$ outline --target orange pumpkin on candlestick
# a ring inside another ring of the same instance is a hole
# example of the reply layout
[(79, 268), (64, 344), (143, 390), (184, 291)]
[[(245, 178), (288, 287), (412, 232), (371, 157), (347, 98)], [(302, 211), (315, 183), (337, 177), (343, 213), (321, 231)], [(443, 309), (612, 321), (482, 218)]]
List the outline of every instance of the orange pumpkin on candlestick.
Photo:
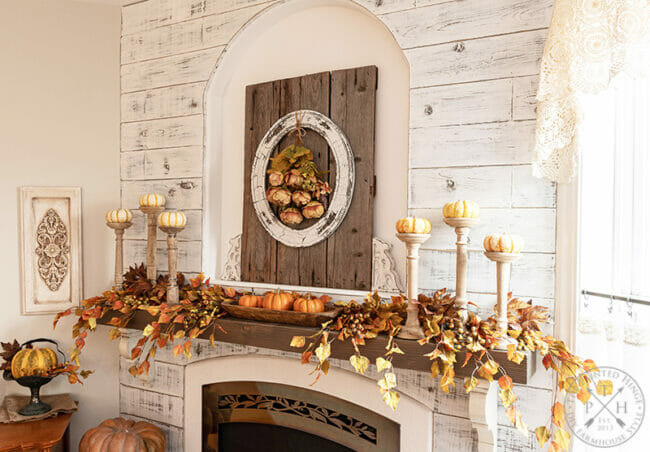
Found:
[(325, 309), (325, 304), (322, 299), (316, 298), (310, 298), (312, 299), (304, 298), (299, 298), (295, 300), (293, 306), (293, 310), (295, 311), (315, 313), (318, 312), (323, 312)]
[(262, 302), (262, 307), (266, 309), (281, 310), (290, 310), (293, 304), (294, 298), (291, 293), (283, 292), (277, 293), (273, 292), (266, 293)]
[(249, 307), (253, 307), (257, 308), (262, 306), (262, 297), (257, 295), (251, 295), (244, 295), (239, 298), (238, 303), (241, 306)]

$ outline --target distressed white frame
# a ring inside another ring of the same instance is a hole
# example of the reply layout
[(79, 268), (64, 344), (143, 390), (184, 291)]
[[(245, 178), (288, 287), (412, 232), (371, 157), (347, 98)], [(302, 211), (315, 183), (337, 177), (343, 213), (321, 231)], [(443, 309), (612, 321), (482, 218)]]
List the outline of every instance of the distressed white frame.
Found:
[[(19, 211), (21, 289), (21, 313), (24, 315), (53, 314), (79, 305), (82, 295), (83, 276), (82, 271), (82, 240), (81, 187), (20, 187), (19, 192)], [(35, 251), (32, 247), (32, 238), (35, 233), (39, 219), (33, 217), (32, 202), (37, 198), (60, 199), (66, 199), (69, 205), (69, 221), (68, 228), (70, 250), (68, 280), (70, 296), (54, 301), (39, 301), (34, 290), (35, 278), (39, 278), (35, 271)]]
[[(252, 202), (259, 220), (267, 232), (276, 240), (290, 247), (308, 247), (323, 241), (333, 234), (343, 221), (348, 211), (354, 191), (355, 178), (354, 157), (350, 143), (341, 129), (329, 118), (321, 113), (311, 110), (297, 110), (282, 117), (272, 125), (262, 139), (257, 149), (252, 166), (250, 179)], [(293, 229), (283, 224), (272, 210), (266, 198), (266, 178), (269, 159), (281, 139), (297, 127), (299, 118), (301, 127), (308, 128), (315, 131), (326, 140), (330, 148), (336, 164), (336, 179), (329, 207), (323, 216), (313, 225), (304, 229)]]

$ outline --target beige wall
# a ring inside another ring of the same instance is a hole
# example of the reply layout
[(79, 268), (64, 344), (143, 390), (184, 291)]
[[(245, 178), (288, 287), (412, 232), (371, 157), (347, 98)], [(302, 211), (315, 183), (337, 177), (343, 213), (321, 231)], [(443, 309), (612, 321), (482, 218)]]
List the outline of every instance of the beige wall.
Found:
[[(20, 316), (20, 277), (19, 272), (17, 187), (22, 186), (82, 186), (84, 295), (89, 296), (100, 292), (110, 285), (113, 261), (111, 232), (104, 225), (103, 212), (119, 203), (119, 57), (120, 7), (62, 0), (0, 0), (0, 204), (7, 212), (0, 226), (0, 282), (3, 288), (0, 318), (0, 340), (16, 339), (23, 341), (38, 337), (51, 337), (61, 342), (67, 351), (72, 344), (70, 333), (71, 320), (64, 321), (56, 333), (52, 333), (52, 315)], [(71, 392), (80, 403), (80, 412), (73, 417), (72, 440), (75, 445), (82, 433), (105, 418), (118, 414), (118, 355), (116, 344), (106, 341), (106, 332), (90, 335), (83, 365), (96, 371), (83, 386), (69, 384), (62, 376), (45, 387), (43, 393)], [(27, 390), (12, 382), (0, 381), (0, 397), (13, 393), (27, 394)]]

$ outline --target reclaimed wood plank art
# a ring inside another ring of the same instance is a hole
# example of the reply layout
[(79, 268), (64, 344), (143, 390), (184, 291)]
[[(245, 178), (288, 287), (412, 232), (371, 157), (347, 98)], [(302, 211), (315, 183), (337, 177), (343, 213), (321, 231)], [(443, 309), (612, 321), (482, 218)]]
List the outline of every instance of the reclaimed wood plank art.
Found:
[[(243, 225), (241, 251), (241, 280), (245, 281), (347, 289), (370, 290), (372, 286), (372, 249), (374, 205), (374, 128), (377, 67), (369, 67), (327, 72), (248, 86), (246, 93), (245, 179)], [(264, 186), (264, 181), (248, 184), (257, 166), (266, 168), (266, 162), (271, 155), (289, 144), (286, 134), (275, 131), (275, 139), (265, 151), (268, 156), (256, 162), (257, 151), (265, 136), (281, 117), (286, 116), (286, 125), (294, 119), (289, 114), (297, 110), (311, 110), (317, 113), (302, 117), (306, 131), (303, 144), (314, 153), (314, 161), (322, 171), (328, 171), (328, 181), (334, 190), (330, 207), (323, 218), (316, 223), (317, 228), (296, 229), (297, 236), (306, 236), (319, 229), (318, 235), (307, 241), (303, 239), (278, 241), (270, 235), (255, 214), (256, 185)], [(350, 146), (349, 160), (353, 161), (354, 175), (348, 184), (344, 184), (346, 173), (344, 160), (345, 152), (336, 154), (335, 134), (324, 128), (329, 120), (342, 131)], [(330, 213), (336, 211), (335, 199), (354, 187), (352, 199), (342, 200), (342, 208), (349, 202), (349, 208), (340, 225), (323, 232)], [(311, 245), (300, 247), (301, 242)]]

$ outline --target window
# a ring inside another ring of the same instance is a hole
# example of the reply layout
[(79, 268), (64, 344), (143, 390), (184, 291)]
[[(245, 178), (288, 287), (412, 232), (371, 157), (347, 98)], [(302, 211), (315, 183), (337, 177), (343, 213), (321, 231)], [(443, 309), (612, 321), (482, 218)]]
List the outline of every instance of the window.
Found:
[[(648, 358), (650, 333), (650, 79), (634, 80), (621, 76), (616, 79), (607, 91), (584, 98), (585, 114), (579, 133), (584, 146), (580, 164), (579, 186), (580, 208), (578, 267), (578, 292), (576, 350), (581, 356), (594, 359), (597, 365), (623, 369), (640, 383), (646, 396), (650, 398), (650, 366)], [(641, 445), (650, 441), (650, 432), (642, 428), (632, 439), (616, 450), (632, 451), (645, 449)], [(581, 444), (576, 444), (574, 450), (592, 450)]]

